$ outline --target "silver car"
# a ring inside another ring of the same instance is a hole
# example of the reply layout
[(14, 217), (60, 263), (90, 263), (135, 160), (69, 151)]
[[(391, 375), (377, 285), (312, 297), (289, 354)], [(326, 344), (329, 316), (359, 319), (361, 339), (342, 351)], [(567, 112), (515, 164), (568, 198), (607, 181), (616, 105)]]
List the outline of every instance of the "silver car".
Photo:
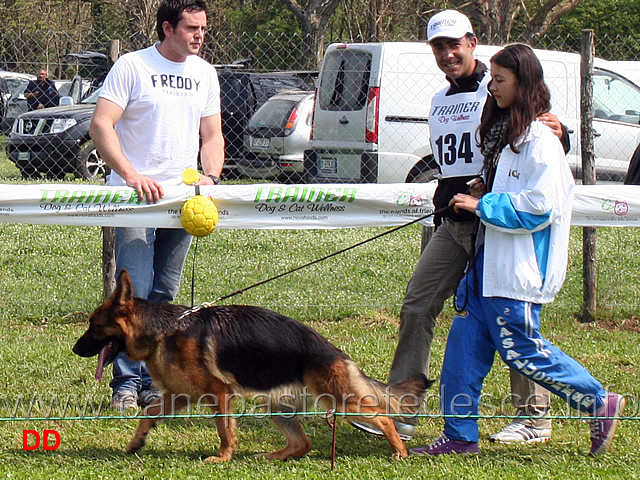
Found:
[(33, 75), (25, 74), (5, 71), (0, 69), (0, 133), (5, 134), (9, 134), (14, 118), (7, 119), (7, 104), (13, 92), (17, 89), (22, 88), (24, 89), (30, 80), (34, 80), (37, 78)]
[[(88, 81), (83, 80), (79, 77), (74, 77), (74, 80), (53, 80), (60, 97), (71, 97), (73, 100), (73, 104), (79, 103), (89, 89), (90, 85)], [(27, 100), (24, 94), (28, 83), (24, 83), (14, 90), (7, 102), (7, 106), (5, 118), (9, 126), (9, 131), (15, 120), (18, 116), (29, 111)]]
[(254, 113), (249, 122), (244, 136), (245, 158), (240, 161), (238, 167), (241, 173), (252, 178), (267, 179), (282, 177), (284, 181), (291, 181), (298, 180), (303, 171), (303, 151), (309, 148), (311, 128), (311, 121), (314, 99), (314, 92), (281, 92), (272, 97)]

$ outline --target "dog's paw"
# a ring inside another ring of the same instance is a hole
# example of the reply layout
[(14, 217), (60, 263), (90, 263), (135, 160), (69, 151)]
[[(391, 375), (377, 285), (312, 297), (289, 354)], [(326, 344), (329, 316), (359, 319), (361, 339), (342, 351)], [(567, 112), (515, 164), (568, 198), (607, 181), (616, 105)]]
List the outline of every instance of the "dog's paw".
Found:
[(140, 442), (140, 441), (133, 440), (127, 447), (126, 449), (126, 453), (131, 454), (135, 454), (143, 447), (145, 442), (144, 441)]
[(402, 451), (394, 452), (392, 455), (392, 459), (394, 460), (398, 460), (409, 457), (408, 456), (408, 452), (405, 450), (406, 451)]
[(211, 456), (204, 459), (204, 462), (209, 463), (220, 463), (229, 461), (232, 457), (230, 455), (226, 455), (222, 456), (218, 455), (219, 456)]
[(252, 454), (252, 458), (263, 458), (269, 460), (276, 460), (285, 461), (289, 458), (291, 457), (287, 456), (283, 456), (276, 454), (277, 452), (264, 452), (260, 453)]

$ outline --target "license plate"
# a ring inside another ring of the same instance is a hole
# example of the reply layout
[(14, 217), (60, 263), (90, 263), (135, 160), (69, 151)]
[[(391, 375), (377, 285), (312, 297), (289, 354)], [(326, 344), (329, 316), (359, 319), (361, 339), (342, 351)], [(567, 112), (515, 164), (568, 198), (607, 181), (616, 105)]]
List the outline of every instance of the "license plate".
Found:
[(331, 173), (335, 174), (337, 171), (337, 162), (336, 158), (332, 157), (321, 157), (319, 160), (319, 170), (324, 173)]
[(17, 159), (20, 161), (29, 161), (30, 159), (30, 153), (28, 152), (18, 152)]
[(256, 137), (252, 137), (251, 139), (251, 143), (252, 147), (262, 148), (266, 148), (268, 147), (270, 143), (270, 139), (268, 138)]

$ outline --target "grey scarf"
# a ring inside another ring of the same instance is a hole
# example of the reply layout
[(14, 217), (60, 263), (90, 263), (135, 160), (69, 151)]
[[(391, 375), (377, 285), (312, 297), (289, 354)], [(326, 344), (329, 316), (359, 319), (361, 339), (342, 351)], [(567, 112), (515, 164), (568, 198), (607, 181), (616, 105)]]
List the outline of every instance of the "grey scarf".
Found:
[(497, 165), (500, 154), (505, 145), (503, 140), (503, 136), (509, 116), (507, 111), (499, 113), (500, 114), (483, 139), (480, 148), (484, 157), (483, 166), (483, 172), (487, 192), (491, 191), (495, 175)]

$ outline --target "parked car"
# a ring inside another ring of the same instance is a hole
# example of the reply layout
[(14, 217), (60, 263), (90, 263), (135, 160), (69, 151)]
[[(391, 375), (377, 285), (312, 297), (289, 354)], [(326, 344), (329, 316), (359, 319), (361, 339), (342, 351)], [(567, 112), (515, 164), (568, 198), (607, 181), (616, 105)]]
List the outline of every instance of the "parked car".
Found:
[(637, 140), (637, 145), (635, 150), (630, 160), (628, 171), (626, 176), (624, 180), (624, 184), (629, 185), (640, 185), (640, 136)]
[[(433, 94), (448, 84), (436, 64), (431, 47), (424, 42), (384, 42), (376, 43), (333, 44), (328, 47), (319, 76), (311, 146), (305, 153), (305, 180), (315, 183), (357, 182), (382, 183), (428, 181), (438, 174), (441, 161), (455, 162), (457, 156), (466, 154), (465, 141), (452, 135), (444, 139), (434, 139), (435, 150), (441, 153), (433, 155), (428, 126), (430, 99)], [(640, 87), (614, 70), (616, 66), (596, 57), (594, 64), (593, 84), (595, 117), (593, 121), (594, 148), (597, 179), (607, 181), (621, 181), (626, 173), (640, 128)], [(580, 128), (580, 54), (535, 49), (542, 64), (546, 81), (551, 92), (552, 111), (571, 132), (571, 147), (567, 159), (576, 178), (582, 178)], [(478, 45), (475, 52), (477, 58), (489, 66), (489, 58), (502, 47)], [(439, 121), (448, 122), (465, 112), (442, 113)]]
[(37, 110), (20, 115), (15, 122), (7, 141), (6, 148), (9, 157), (16, 165), (24, 178), (40, 178), (42, 174), (48, 178), (61, 179), (67, 172), (86, 179), (93, 179), (108, 174), (108, 168), (99, 155), (89, 136), (89, 125), (99, 93), (99, 88), (77, 105), (67, 105)]
[[(90, 120), (99, 94), (96, 90), (78, 105), (61, 106), (25, 113), (18, 117), (9, 136), (6, 147), (9, 156), (25, 178), (37, 178), (43, 175), (49, 178), (62, 178), (67, 172), (89, 179), (105, 175), (109, 171), (89, 136)], [(309, 91), (312, 87), (299, 76), (293, 73), (254, 73), (239, 71), (234, 68), (219, 68), (223, 130), (225, 141), (225, 175), (235, 172), (236, 162), (242, 155), (244, 149), (243, 142), (244, 131), (253, 112), (279, 91), (300, 90)]]
[(640, 61), (606, 61), (607, 68), (620, 74), (632, 81), (636, 84), (640, 86)]
[(277, 94), (272, 97), (254, 113), (249, 122), (244, 136), (245, 156), (238, 163), (238, 170), (243, 174), (251, 178), (266, 179), (280, 176), (284, 177), (284, 181), (293, 180), (299, 180), (303, 170), (303, 154), (305, 149), (309, 148), (313, 105), (315, 96), (313, 92), (300, 92), (296, 91)]
[(6, 120), (7, 103), (13, 92), (22, 85), (24, 89), (30, 80), (35, 80), (36, 76), (27, 74), (11, 72), (3, 70), (0, 70), (0, 132), (3, 134), (7, 134), (10, 130), (14, 119)]
[(237, 169), (238, 161), (244, 157), (244, 134), (249, 121), (255, 111), (259, 108), (271, 97), (281, 92), (294, 90), (303, 91), (311, 91), (313, 88), (311, 84), (305, 82), (301, 76), (295, 73), (282, 72), (262, 73), (254, 73), (243, 71), (236, 65), (218, 68), (221, 92), (221, 101), (223, 132), (225, 140), (225, 174), (233, 174)]
[[(28, 105), (27, 100), (24, 94), (28, 83), (24, 83), (14, 90), (7, 102), (5, 117), (5, 125), (7, 125), (5, 133), (9, 133), (16, 118), (23, 113), (28, 112)], [(60, 97), (71, 97), (74, 104), (78, 104), (88, 91), (91, 84), (87, 81), (82, 81), (80, 77), (76, 77), (72, 80), (53, 80)]]

